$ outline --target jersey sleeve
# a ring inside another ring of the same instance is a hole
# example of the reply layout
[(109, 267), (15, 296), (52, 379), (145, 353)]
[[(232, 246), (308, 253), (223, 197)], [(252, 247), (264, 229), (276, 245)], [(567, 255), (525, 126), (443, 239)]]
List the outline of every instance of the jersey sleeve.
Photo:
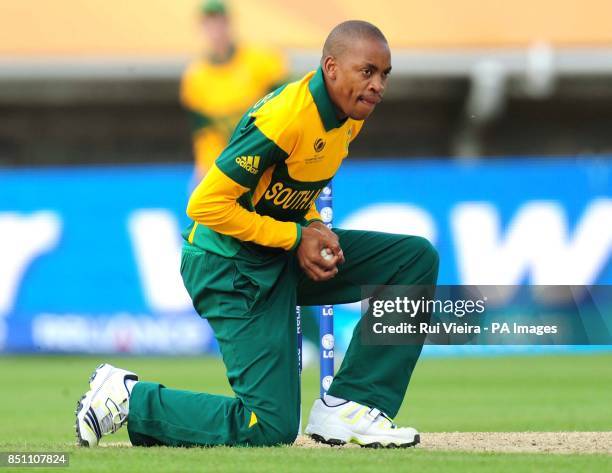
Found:
[(267, 216), (262, 216), (245, 208), (238, 203), (238, 199), (250, 190), (246, 187), (241, 185), (229, 177), (215, 164), (195, 190), (190, 198), (187, 209), (187, 214), (196, 222), (206, 226), (219, 233), (233, 237), (243, 241), (251, 241), (264, 246), (275, 247), (291, 250), (299, 244), (301, 237), (301, 226), (293, 222), (282, 222)]
[[(298, 245), (301, 235), (301, 226), (294, 222), (282, 222), (267, 216), (260, 215), (253, 211), (251, 196), (261, 176), (267, 168), (285, 159), (288, 155), (287, 148), (292, 138), (290, 130), (278, 127), (276, 142), (264, 134), (257, 125), (258, 119), (266, 129), (266, 120), (252, 110), (245, 115), (237, 127), (230, 141), (204, 179), (193, 192), (188, 204), (187, 213), (194, 221), (222, 234), (228, 235), (243, 241), (251, 241), (262, 245), (289, 250)], [(277, 142), (283, 142), (283, 149)]]
[[(269, 167), (287, 158), (289, 153), (277, 143), (281, 141), (279, 138), (269, 137), (270, 133), (264, 135), (262, 123), (265, 123), (265, 118), (260, 119), (255, 111), (251, 111), (245, 114), (237, 126), (227, 146), (216, 160), (216, 165), (220, 170), (234, 181), (250, 190), (254, 189), (264, 171)], [(278, 126), (278, 134), (285, 136), (290, 135), (290, 131)]]

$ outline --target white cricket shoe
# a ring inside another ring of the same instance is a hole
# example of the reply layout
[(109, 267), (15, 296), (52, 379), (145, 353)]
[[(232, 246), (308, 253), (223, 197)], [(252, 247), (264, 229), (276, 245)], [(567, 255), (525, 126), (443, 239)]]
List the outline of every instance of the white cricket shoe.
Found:
[(102, 364), (94, 372), (90, 378), (90, 390), (78, 401), (76, 411), (76, 432), (78, 445), (90, 447), (97, 446), (102, 436), (115, 432), (126, 422), (129, 408), (129, 400), (130, 392), (125, 381), (129, 380), (138, 381), (137, 374), (128, 371), (116, 368), (108, 364)]
[(322, 399), (317, 399), (314, 403), (305, 433), (316, 441), (333, 445), (343, 445), (347, 443), (355, 443), (363, 447), (378, 448), (403, 448), (417, 445), (420, 441), (419, 433), (414, 428), (400, 428), (395, 425), (390, 418), (378, 409), (365, 406), (352, 401), (348, 401), (334, 407), (328, 406)]

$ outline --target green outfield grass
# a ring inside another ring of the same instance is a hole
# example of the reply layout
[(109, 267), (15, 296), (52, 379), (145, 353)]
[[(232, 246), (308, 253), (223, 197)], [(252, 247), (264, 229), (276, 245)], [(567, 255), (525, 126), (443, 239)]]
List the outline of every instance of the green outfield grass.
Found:
[[(612, 455), (488, 454), (425, 451), (417, 449), (385, 451), (360, 449), (234, 448), (197, 449), (135, 448), (79, 449), (71, 446), (74, 441), (73, 412), (77, 400), (86, 389), (88, 376), (99, 362), (107, 361), (135, 371), (145, 380), (157, 380), (170, 387), (228, 394), (230, 390), (220, 360), (208, 358), (32, 357), (0, 357), (0, 450), (63, 450), (72, 453), (70, 471), (217, 471), (274, 472), (279, 471), (320, 472), (402, 470), (435, 472), (440, 471), (611, 471)], [(503, 357), (496, 358), (426, 359), (419, 364), (403, 407), (396, 419), (399, 424), (413, 425), (423, 432), (444, 431), (597, 431), (612, 430), (612, 354), (595, 355)], [(308, 369), (303, 376), (304, 418), (318, 392), (317, 369)], [(128, 441), (125, 430), (107, 439), (113, 442)]]

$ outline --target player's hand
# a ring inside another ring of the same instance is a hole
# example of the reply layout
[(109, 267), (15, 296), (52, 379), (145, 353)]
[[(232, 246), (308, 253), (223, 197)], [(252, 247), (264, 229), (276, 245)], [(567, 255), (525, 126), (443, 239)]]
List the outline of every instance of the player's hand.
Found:
[(337, 235), (326, 225), (320, 221), (315, 221), (308, 225), (309, 228), (314, 228), (335, 241), (339, 250), (337, 253), (330, 247), (328, 247), (332, 252), (335, 255), (339, 256), (338, 263), (344, 263), (345, 261), (344, 255), (342, 250), (339, 245), (339, 239)]
[[(316, 226), (311, 225), (302, 229), (302, 236), (300, 244), (297, 251), (298, 262), (308, 277), (313, 280), (318, 282), (328, 280), (334, 277), (338, 272), (337, 264), (344, 261), (341, 249), (339, 245), (337, 236), (326, 227), (327, 232), (321, 230)], [(332, 253), (331, 257), (325, 259), (322, 255), (323, 249), (329, 249)]]

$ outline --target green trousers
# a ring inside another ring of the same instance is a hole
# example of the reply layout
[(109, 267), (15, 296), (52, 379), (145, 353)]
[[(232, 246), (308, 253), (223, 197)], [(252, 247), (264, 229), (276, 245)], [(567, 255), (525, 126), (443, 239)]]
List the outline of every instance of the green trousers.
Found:
[[(274, 445), (294, 442), (297, 435), (300, 413), (300, 388), (298, 366), (295, 306), (300, 305), (339, 304), (360, 301), (362, 285), (434, 285), (437, 279), (438, 255), (428, 241), (420, 237), (335, 229), (346, 259), (333, 279), (318, 283), (309, 280), (300, 268), (294, 252), (267, 253), (245, 247), (234, 258), (227, 258), (186, 245), (182, 253), (181, 274), (198, 313), (210, 323), (218, 342), (234, 397), (171, 389), (157, 383), (140, 382), (135, 385), (130, 401), (128, 429), (132, 444), (185, 446), (196, 445)], [(329, 390), (329, 394), (377, 408), (393, 417), (398, 413), (422, 345), (382, 346), (361, 345), (358, 322), (343, 362)]]

